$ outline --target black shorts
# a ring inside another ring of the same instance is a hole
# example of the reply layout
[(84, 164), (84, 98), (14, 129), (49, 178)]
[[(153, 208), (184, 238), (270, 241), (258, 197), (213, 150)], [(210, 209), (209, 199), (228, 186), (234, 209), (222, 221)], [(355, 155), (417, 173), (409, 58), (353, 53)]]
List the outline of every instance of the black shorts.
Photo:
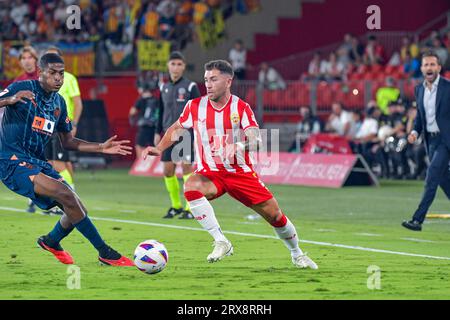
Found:
[(137, 132), (136, 139), (136, 145), (143, 147), (152, 146), (154, 146), (154, 143), (155, 129), (154, 127), (142, 126), (143, 127), (139, 127)]
[(194, 136), (192, 130), (188, 130), (189, 134), (189, 139), (187, 143), (184, 142), (184, 137), (188, 137), (185, 135), (181, 136), (177, 142), (163, 152), (161, 156), (161, 162), (175, 162), (194, 163)]
[(69, 162), (70, 160), (69, 156), (69, 152), (67, 151), (63, 148), (59, 138), (58, 134), (53, 134), (46, 148), (45, 153), (47, 159), (50, 160), (56, 161)]

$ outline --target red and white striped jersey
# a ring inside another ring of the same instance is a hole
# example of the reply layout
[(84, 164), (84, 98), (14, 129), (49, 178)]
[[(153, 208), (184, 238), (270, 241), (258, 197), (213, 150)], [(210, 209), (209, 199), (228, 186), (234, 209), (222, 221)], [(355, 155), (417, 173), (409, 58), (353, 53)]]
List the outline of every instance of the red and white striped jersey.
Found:
[(252, 127), (258, 127), (254, 114), (248, 103), (245, 102), (233, 94), (224, 107), (220, 110), (213, 107), (207, 96), (205, 96), (188, 101), (178, 121), (181, 126), (186, 129), (194, 128), (195, 154), (197, 171), (224, 171), (233, 173), (246, 172), (253, 172), (253, 168), (250, 156), (248, 151), (241, 150), (237, 152), (233, 159), (227, 159), (225, 155), (225, 148), (227, 144), (232, 144), (245, 141), (245, 130)]

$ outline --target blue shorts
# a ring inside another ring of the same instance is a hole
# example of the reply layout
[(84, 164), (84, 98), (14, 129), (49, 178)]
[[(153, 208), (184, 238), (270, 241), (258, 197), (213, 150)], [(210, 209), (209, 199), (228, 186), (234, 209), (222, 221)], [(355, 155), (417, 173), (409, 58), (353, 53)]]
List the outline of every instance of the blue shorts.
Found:
[(35, 193), (32, 178), (40, 173), (44, 174), (57, 180), (63, 181), (63, 178), (53, 168), (50, 164), (45, 162), (37, 163), (31, 160), (12, 160), (0, 159), (0, 178), (7, 188), (14, 192), (30, 199), (41, 209), (46, 210), (56, 206), (57, 202), (53, 199), (49, 197), (41, 196)]

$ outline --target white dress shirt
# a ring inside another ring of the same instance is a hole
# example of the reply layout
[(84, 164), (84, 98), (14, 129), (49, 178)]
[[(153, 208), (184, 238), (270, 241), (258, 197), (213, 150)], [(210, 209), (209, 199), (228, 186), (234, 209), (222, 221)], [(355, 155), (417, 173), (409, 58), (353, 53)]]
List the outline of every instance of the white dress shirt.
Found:
[(423, 83), (424, 87), (424, 96), (423, 100), (426, 118), (426, 128), (427, 132), (432, 133), (439, 132), (439, 128), (437, 124), (436, 117), (436, 104), (437, 88), (440, 77), (439, 75), (432, 84), (431, 90), (427, 87), (426, 82)]

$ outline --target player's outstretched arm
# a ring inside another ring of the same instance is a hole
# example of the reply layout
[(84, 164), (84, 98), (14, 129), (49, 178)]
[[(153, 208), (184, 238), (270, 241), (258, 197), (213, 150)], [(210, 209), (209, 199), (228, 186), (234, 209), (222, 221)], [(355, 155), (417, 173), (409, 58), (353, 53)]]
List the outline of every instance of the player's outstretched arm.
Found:
[(24, 103), (28, 102), (25, 99), (31, 100), (34, 104), (35, 95), (33, 92), (26, 90), (21, 90), (23, 91), (19, 91), (13, 95), (2, 99), (0, 99), (0, 108), (5, 107), (9, 105), (13, 105), (19, 102)]
[(144, 161), (149, 155), (152, 156), (160, 156), (164, 150), (165, 150), (175, 143), (178, 139), (177, 138), (177, 131), (181, 129), (185, 129), (180, 125), (181, 124), (177, 121), (169, 127), (160, 141), (156, 147), (147, 147), (142, 153)]
[(132, 147), (127, 145), (131, 142), (127, 140), (116, 141), (117, 135), (114, 136), (102, 143), (97, 143), (89, 142), (76, 138), (74, 138), (71, 132), (61, 132), (59, 133), (62, 145), (66, 150), (70, 150), (91, 153), (98, 153), (124, 155), (130, 155), (131, 153)]

